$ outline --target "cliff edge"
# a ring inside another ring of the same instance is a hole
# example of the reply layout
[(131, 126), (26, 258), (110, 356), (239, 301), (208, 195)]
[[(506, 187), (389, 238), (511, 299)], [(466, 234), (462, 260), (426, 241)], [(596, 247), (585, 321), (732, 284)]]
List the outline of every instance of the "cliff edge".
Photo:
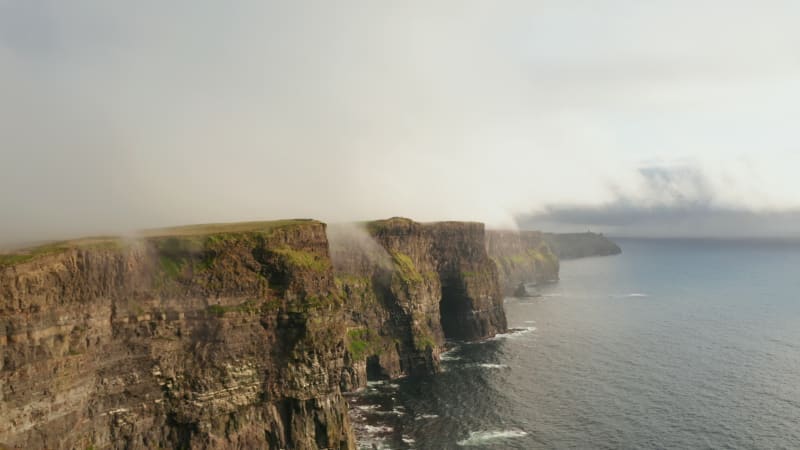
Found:
[(506, 294), (510, 295), (518, 290), (520, 285), (527, 283), (539, 284), (558, 280), (560, 267), (559, 258), (551, 248), (543, 233), (534, 231), (488, 230), (486, 237), (487, 252), (497, 266), (500, 282)]
[(603, 235), (596, 233), (587, 232), (585, 233), (545, 233), (544, 238), (551, 247), (556, 253), (560, 259), (573, 259), (596, 256), (608, 256), (621, 254), (622, 250), (618, 245)]
[(393, 378), (397, 376), (430, 374), (439, 371), (439, 356), (447, 339), (476, 340), (487, 338), (506, 331), (507, 327), (496, 269), (485, 250), (485, 237), (483, 223), (448, 222), (423, 224), (402, 217), (359, 224), (331, 226), (331, 251), (336, 279), (348, 300), (346, 305), (348, 321), (347, 341), (350, 356), (353, 360), (352, 378), (345, 381), (344, 388), (359, 387), (367, 379)]
[(362, 387), (370, 379), (437, 373), (446, 339), (479, 340), (507, 331), (497, 267), (487, 252), (487, 237), (482, 224), (458, 222), (421, 224), (401, 217), (361, 224), (333, 228), (315, 220), (299, 220), (192, 226), (150, 231), (135, 239), (98, 238), (52, 244), (0, 257), (0, 446), (29, 449), (141, 449), (164, 448), (223, 449), (280, 448), (305, 449), (354, 449), (355, 443), (342, 393)]
[(308, 220), (213, 226), (199, 226), (157, 231), (138, 241), (92, 240), (52, 245), (23, 254), (4, 255), (0, 262), (0, 342), (3, 354), (0, 378), (0, 442), (12, 448), (85, 449), (215, 448), (220, 449), (278, 448), (355, 448), (346, 405), (338, 386), (345, 355), (342, 300), (332, 274), (324, 223)]

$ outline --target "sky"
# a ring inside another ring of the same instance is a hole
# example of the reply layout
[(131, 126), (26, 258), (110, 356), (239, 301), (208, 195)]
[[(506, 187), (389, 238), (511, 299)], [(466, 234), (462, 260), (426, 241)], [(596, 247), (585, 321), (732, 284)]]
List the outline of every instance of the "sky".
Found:
[(179, 224), (304, 217), (334, 222), (400, 216), (422, 220), (480, 220), (492, 227), (543, 228), (568, 231), (589, 229), (618, 235), (701, 236), (799, 235), (800, 231), (800, 140), (797, 125), (800, 114), (800, 5), (797, 1), (684, 0), (413, 1), (206, 1), (0, 0), (0, 244), (111, 233)]

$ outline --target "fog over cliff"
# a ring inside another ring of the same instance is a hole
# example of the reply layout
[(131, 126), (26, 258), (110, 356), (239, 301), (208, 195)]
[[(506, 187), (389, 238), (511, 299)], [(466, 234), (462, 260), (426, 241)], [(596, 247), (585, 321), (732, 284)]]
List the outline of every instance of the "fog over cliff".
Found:
[(793, 1), (502, 1), (494, 2), (450, 0), (397, 2), (347, 1), (137, 2), (0, 0), (0, 244), (188, 223), (300, 217), (337, 221), (404, 215), (420, 220), (461, 219), (486, 221), (491, 225), (597, 230), (636, 235), (788, 235), (800, 230), (800, 152), (795, 123), (800, 114), (800, 4)]

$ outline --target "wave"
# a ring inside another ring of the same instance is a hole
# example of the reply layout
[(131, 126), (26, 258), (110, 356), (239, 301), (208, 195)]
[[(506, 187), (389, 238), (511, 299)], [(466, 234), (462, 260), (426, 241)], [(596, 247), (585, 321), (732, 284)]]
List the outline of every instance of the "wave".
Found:
[(468, 438), (457, 442), (458, 445), (463, 446), (478, 446), (490, 441), (523, 437), (528, 435), (527, 432), (519, 430), (499, 430), (497, 431), (481, 431), (471, 432)]
[(373, 435), (376, 434), (385, 434), (393, 432), (394, 428), (387, 426), (375, 425), (377, 426), (369, 425), (364, 425), (364, 430), (368, 433)]
[(422, 414), (415, 417), (415, 420), (432, 419), (440, 418), (439, 417), (439, 415), (435, 414)]
[(363, 405), (355, 405), (355, 409), (356, 408), (360, 410), (365, 411), (375, 410), (379, 408), (379, 405), (370, 404), (367, 404)]
[(493, 337), (486, 340), (490, 341), (511, 338), (516, 338), (536, 330), (536, 327), (528, 326), (530, 327), (521, 327), (509, 329), (509, 333), (498, 333)]
[(371, 412), (375, 415), (383, 416), (387, 415), (402, 416), (406, 415), (404, 414), (406, 413), (397, 408), (388, 411), (380, 410)]
[(649, 294), (643, 293), (631, 293), (627, 294), (622, 294), (610, 295), (611, 298), (644, 298), (649, 297)]
[(440, 356), (440, 360), (443, 361), (458, 361), (462, 359), (462, 358), (458, 356), (454, 356), (451, 351), (447, 351), (449, 352), (441, 353)]
[(492, 369), (508, 369), (509, 367), (508, 365), (502, 364), (485, 363), (481, 363), (477, 365), (483, 368)]

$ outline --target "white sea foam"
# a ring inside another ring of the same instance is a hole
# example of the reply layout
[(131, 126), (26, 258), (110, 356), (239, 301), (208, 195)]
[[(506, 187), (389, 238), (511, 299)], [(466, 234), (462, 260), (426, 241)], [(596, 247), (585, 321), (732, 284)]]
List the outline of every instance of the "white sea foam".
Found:
[(640, 293), (632, 293), (630, 294), (629, 294), (625, 297), (634, 298), (645, 297), (649, 297), (649, 295), (648, 294)]
[(372, 439), (359, 439), (357, 447), (361, 449), (361, 448), (368, 449), (389, 450), (393, 449), (385, 441), (379, 438), (374, 438)]
[(403, 435), (402, 438), (401, 438), (404, 443), (409, 444), (413, 444), (416, 442), (415, 439), (412, 438), (405, 435)]
[(440, 360), (443, 361), (456, 361), (461, 360), (461, 357), (453, 355), (453, 350), (451, 350), (440, 354)]
[(370, 425), (365, 425), (364, 428), (367, 433), (372, 434), (385, 434), (390, 433), (395, 430), (389, 426), (384, 426), (378, 425), (374, 426)]
[(423, 420), (423, 419), (427, 420), (431, 419), (435, 419), (439, 417), (437, 414), (422, 414), (415, 417), (415, 420)]
[(485, 363), (481, 363), (477, 365), (482, 368), (491, 369), (506, 369), (510, 367), (508, 365), (502, 364)]
[(367, 411), (376, 410), (379, 406), (380, 405), (367, 404), (365, 405), (356, 405), (355, 408), (356, 408), (363, 411)]
[(508, 333), (500, 333), (491, 338), (487, 339), (488, 341), (512, 338), (517, 338), (536, 330), (538, 328), (530, 326), (531, 327), (524, 327), (514, 328), (510, 329)]
[(396, 408), (393, 409), (388, 411), (384, 411), (380, 410), (378, 411), (374, 411), (373, 414), (378, 415), (389, 415), (402, 416), (406, 413)]
[(519, 430), (498, 430), (496, 431), (483, 431), (471, 432), (468, 438), (457, 442), (461, 446), (479, 446), (489, 441), (524, 437), (529, 433)]

